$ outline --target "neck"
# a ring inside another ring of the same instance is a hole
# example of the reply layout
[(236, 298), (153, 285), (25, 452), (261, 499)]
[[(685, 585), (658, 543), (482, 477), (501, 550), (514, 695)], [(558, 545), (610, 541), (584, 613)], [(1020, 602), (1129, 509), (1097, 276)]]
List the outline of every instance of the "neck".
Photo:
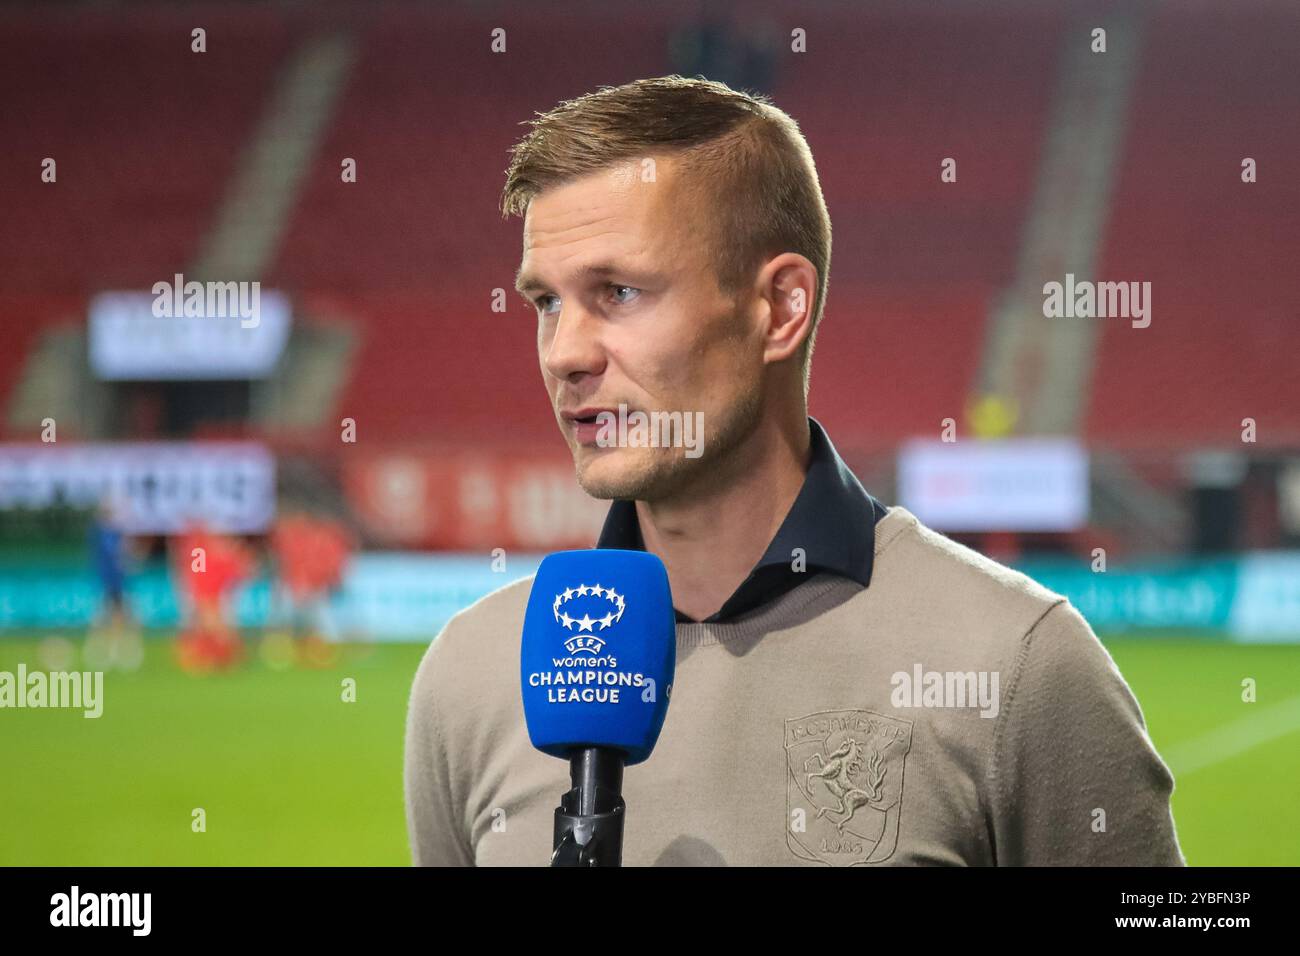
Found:
[(810, 455), (810, 437), (805, 411), (784, 421), (763, 421), (747, 441), (723, 462), (713, 463), (701, 480), (670, 499), (635, 503), (645, 548), (660, 557), (666, 567), (676, 608), (697, 621), (716, 613), (759, 561), (792, 506), (804, 482)]

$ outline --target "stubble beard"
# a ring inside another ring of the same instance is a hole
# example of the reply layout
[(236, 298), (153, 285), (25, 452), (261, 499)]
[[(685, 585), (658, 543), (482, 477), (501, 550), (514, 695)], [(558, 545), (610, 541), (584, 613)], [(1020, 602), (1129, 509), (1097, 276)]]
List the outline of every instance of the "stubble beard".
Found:
[[(658, 502), (694, 492), (725, 478), (729, 471), (725, 463), (753, 434), (760, 420), (762, 405), (758, 389), (744, 389), (731, 406), (718, 415), (705, 416), (700, 457), (688, 458), (682, 447), (634, 447), (591, 451), (572, 444), (577, 481), (584, 491), (593, 498), (609, 500), (619, 499)], [(601, 463), (600, 458), (613, 459)]]

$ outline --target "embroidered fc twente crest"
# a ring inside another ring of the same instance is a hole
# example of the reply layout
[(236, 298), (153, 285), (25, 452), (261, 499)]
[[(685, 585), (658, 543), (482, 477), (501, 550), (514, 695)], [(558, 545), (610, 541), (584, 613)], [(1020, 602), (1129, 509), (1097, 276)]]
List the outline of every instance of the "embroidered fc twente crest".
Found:
[(787, 843), (793, 854), (802, 859), (834, 866), (848, 866), (883, 862), (894, 853), (898, 838), (905, 760), (911, 745), (912, 722), (861, 710), (823, 712), (785, 721), (785, 747), (787, 758)]

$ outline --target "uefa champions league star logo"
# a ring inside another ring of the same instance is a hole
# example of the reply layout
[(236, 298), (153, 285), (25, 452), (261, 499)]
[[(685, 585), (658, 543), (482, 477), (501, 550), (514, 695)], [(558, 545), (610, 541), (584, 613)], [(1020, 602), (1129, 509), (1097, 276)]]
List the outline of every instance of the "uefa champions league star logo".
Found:
[[(567, 631), (577, 631), (573, 636), (565, 640), (565, 647), (571, 653), (582, 651), (600, 653), (605, 643), (597, 634), (611, 627), (622, 618), (625, 608), (625, 598), (610, 587), (606, 588), (599, 584), (591, 585), (580, 584), (577, 588), (569, 588), (554, 597), (553, 612), (556, 621)], [(574, 610), (580, 609), (584, 612), (581, 617), (574, 617), (564, 608), (577, 598), (590, 598), (603, 599), (604, 604), (583, 600)], [(591, 610), (608, 612), (602, 616), (592, 617)], [(594, 608), (586, 605), (596, 603)]]

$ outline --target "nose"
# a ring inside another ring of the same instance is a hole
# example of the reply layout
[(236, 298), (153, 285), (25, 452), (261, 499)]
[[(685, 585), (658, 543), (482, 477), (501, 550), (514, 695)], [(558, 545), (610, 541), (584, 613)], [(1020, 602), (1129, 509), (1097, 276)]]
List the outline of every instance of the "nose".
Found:
[(597, 375), (604, 371), (605, 357), (600, 338), (600, 319), (580, 306), (564, 305), (550, 332), (544, 325), (539, 334), (539, 345), (543, 365), (548, 374), (560, 381), (575, 381), (586, 375)]

